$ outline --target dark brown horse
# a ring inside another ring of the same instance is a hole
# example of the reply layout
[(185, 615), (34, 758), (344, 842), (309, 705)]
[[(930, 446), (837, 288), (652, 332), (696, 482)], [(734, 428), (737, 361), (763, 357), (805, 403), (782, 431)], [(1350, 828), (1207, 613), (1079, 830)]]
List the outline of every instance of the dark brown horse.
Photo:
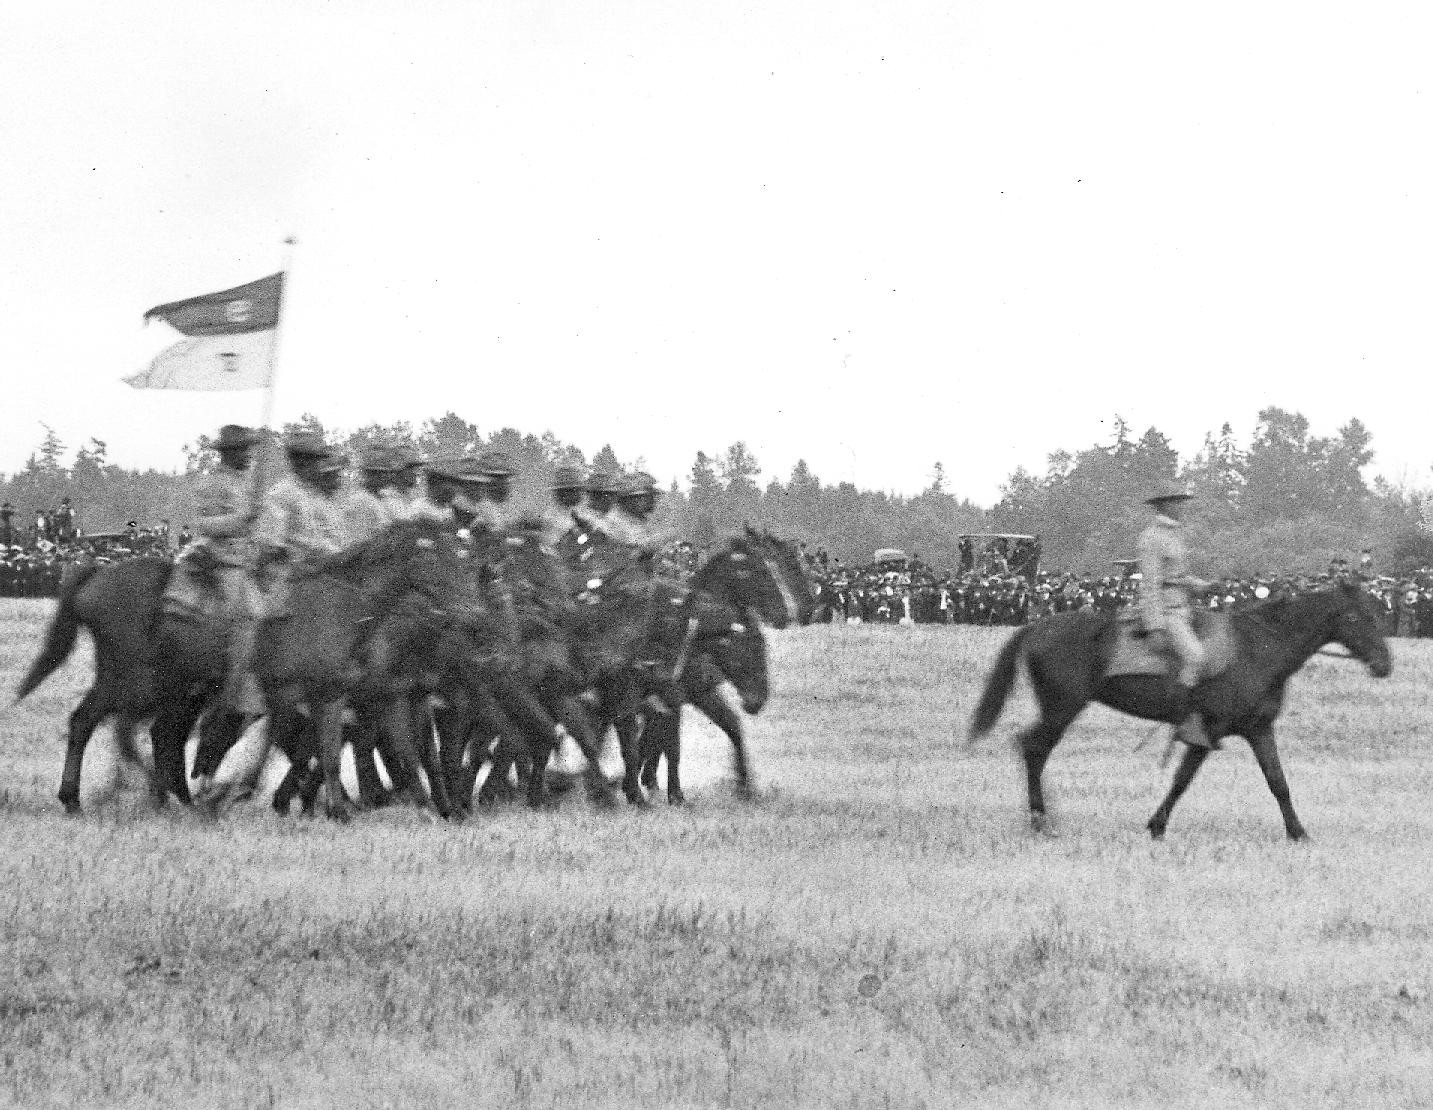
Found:
[[(58, 797), (68, 812), (78, 813), (83, 755), (94, 730), (108, 717), (114, 717), (121, 756), (133, 760), (133, 739), (140, 726), (150, 720), (155, 753), (151, 792), (158, 803), (170, 793), (186, 804), (190, 801), (184, 766), (184, 746), (191, 729), (222, 686), (227, 665), (223, 632), (215, 625), (164, 611), (160, 603), (173, 567), (167, 560), (149, 557), (108, 564), (93, 564), (79, 568), (64, 584), (42, 648), (18, 690), (17, 701), (27, 696), (69, 657), (82, 626), (90, 631), (95, 645), (95, 674), (93, 684), (69, 718), (67, 753)], [(240, 715), (220, 713), (213, 720), (212, 732), (237, 739), (244, 721)]]
[[(1380, 629), (1378, 602), (1357, 585), (1349, 581), (1335, 587), (1258, 603), (1231, 613), (1235, 657), (1228, 669), (1197, 687), (1193, 698), (1211, 738), (1239, 735), (1247, 739), (1281, 812), (1288, 837), (1298, 841), (1307, 835), (1294, 810), (1274, 739), (1273, 724), (1281, 710), (1288, 680), (1324, 645), (1337, 642), (1381, 679), (1391, 673), (1393, 660)], [(1041, 715), (1037, 723), (1018, 734), (1027, 774), (1028, 799), (1032, 825), (1038, 831), (1048, 831), (1041, 777), (1050, 753), (1077, 716), (1092, 699), (1133, 716), (1170, 723), (1183, 719), (1190, 706), (1180, 687), (1162, 676), (1105, 676), (1117, 629), (1111, 616), (1090, 612), (1067, 612), (1041, 618), (1017, 632), (1002, 648), (977, 706), (971, 736), (980, 738), (995, 724), (1013, 685), (1018, 661), (1024, 659)], [(1208, 748), (1188, 747), (1167, 795), (1146, 826), (1156, 839), (1163, 837), (1173, 808), (1208, 755)]]

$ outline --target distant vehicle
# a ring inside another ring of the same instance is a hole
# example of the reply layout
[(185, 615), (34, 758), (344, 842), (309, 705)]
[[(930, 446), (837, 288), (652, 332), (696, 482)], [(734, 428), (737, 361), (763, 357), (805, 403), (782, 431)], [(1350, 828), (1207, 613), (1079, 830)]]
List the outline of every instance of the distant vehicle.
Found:
[(1117, 569), (1121, 578), (1130, 578), (1136, 575), (1138, 571), (1138, 561), (1134, 559), (1117, 559), (1112, 561), (1112, 565)]
[(909, 567), (910, 559), (908, 555), (899, 549), (882, 548), (875, 551), (873, 557), (874, 564), (881, 570), (904, 570)]

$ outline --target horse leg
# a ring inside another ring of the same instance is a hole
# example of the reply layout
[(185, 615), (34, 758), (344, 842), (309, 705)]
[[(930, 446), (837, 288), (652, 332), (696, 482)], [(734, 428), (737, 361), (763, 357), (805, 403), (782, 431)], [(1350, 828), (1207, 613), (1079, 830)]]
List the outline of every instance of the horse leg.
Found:
[(686, 800), (680, 781), (680, 710), (676, 713), (656, 715), (647, 722), (643, 737), (644, 749), (643, 781), (650, 789), (654, 789), (658, 765), (662, 760), (666, 760), (666, 793), (668, 805), (682, 805)]
[(156, 769), (152, 771), (144, 763), (137, 752), (135, 739), (139, 723), (134, 717), (123, 711), (117, 715), (114, 728), (116, 747), (122, 779), (125, 767), (135, 767), (146, 780), (151, 807), (158, 809), (166, 802), (166, 789)]
[(1189, 786), (1211, 749), (1190, 745), (1186, 745), (1184, 752), (1167, 795), (1147, 824), (1148, 831), (1155, 840), (1162, 839), (1165, 834), (1169, 818), (1176, 803)]
[(88, 743), (94, 731), (108, 713), (99, 683), (89, 690), (71, 715), (69, 724), (66, 756), (58, 798), (68, 814), (77, 815), (81, 812), (80, 801), (80, 781), (83, 756)]
[(184, 768), (184, 742), (196, 718), (196, 714), (187, 703), (174, 707), (167, 707), (157, 715), (150, 729), (154, 766), (153, 784), (159, 792), (155, 799), (157, 805), (163, 805), (171, 792), (185, 805), (190, 802)]
[(433, 729), (438, 735), (438, 758), (454, 815), (465, 814), (472, 804), (472, 788), (470, 783), (465, 794), (463, 787), (466, 776), (464, 762), (474, 712), (470, 698), (457, 691), (446, 694), (445, 704), (434, 706), (431, 712)]
[[(652, 714), (647, 717), (642, 734), (641, 752), (642, 764), (640, 779), (642, 786), (649, 791), (656, 790), (658, 766), (664, 756), (667, 760), (667, 792), (669, 804), (677, 804), (681, 801), (679, 784), (673, 774), (674, 756), (679, 749), (679, 732), (673, 726), (679, 719), (679, 712), (671, 714)], [(673, 785), (677, 785), (677, 795), (673, 793)]]
[(629, 804), (646, 807), (649, 803), (640, 785), (641, 755), (639, 745), (642, 728), (642, 718), (635, 714), (628, 714), (613, 722), (618, 739), (623, 766), (623, 791)]
[(318, 733), (320, 757), (323, 776), (325, 814), (331, 819), (341, 822), (349, 822), (353, 813), (353, 806), (341, 782), (342, 721), (345, 700), (339, 697), (331, 700), (310, 703)]
[[(741, 716), (728, 702), (717, 687), (712, 686), (692, 692), (691, 703), (702, 712), (727, 735), (732, 745), (737, 796), (748, 799), (755, 796), (755, 785), (750, 771)], [(674, 732), (673, 744), (667, 752), (669, 775), (669, 803), (674, 772), (678, 759), (679, 736)], [(684, 799), (679, 782), (675, 786), (679, 801)]]
[(1271, 726), (1266, 726), (1249, 738), (1257, 761), (1268, 785), (1279, 806), (1288, 838), (1295, 841), (1308, 839), (1308, 835), (1294, 811), (1289, 788), (1283, 772)]
[(405, 787), (420, 808), (426, 807), (428, 800), (423, 794), (417, 771), (421, 767), (428, 777), (432, 804), (442, 818), (447, 819), (454, 813), (449, 798), (445, 774), (440, 762), (431, 720), (425, 698), (416, 698), (406, 694), (391, 700), (385, 711), (386, 730), (395, 745), (395, 754), (400, 761), (407, 783)]
[[(301, 799), (301, 810), (307, 814), (311, 812), (313, 803), (312, 797), (308, 796), (310, 782), (312, 777), (312, 762), (291, 762), (275, 790), (270, 803), (276, 813), (286, 816), (290, 813), (292, 801), (297, 797)], [(312, 793), (316, 794), (316, 788)]]
[(1018, 739), (1026, 768), (1028, 805), (1032, 831), (1050, 836), (1052, 832), (1047, 814), (1042, 779), (1045, 766), (1051, 753), (1074, 717), (1062, 720), (1042, 716), (1040, 721), (1020, 733)]
[(379, 774), (376, 761), (378, 722), (368, 706), (364, 706), (356, 715), (355, 725), (346, 735), (352, 748), (359, 793), (359, 804), (364, 808), (377, 808), (388, 802), (388, 793)]

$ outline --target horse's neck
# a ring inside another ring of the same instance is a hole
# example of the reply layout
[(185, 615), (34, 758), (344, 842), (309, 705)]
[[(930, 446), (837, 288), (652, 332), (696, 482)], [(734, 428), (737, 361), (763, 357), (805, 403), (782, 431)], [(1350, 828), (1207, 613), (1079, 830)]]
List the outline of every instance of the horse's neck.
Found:
[(1275, 623), (1256, 611), (1248, 613), (1248, 626), (1256, 630), (1261, 641), (1253, 661), (1257, 666), (1262, 661), (1269, 666), (1274, 683), (1284, 682), (1301, 668), (1329, 639), (1325, 609), (1326, 601), (1318, 595), (1311, 594), (1285, 604), (1279, 621)]

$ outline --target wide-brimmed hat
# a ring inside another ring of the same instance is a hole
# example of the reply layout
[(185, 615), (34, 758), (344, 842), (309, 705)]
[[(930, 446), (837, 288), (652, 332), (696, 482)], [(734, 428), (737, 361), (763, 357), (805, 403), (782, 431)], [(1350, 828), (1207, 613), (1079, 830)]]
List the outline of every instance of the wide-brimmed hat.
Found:
[(493, 477), (483, 469), (479, 459), (464, 455), (434, 459), (424, 465), (428, 475), (460, 484), (489, 484)]
[(348, 460), (346, 455), (341, 452), (331, 451), (326, 451), (324, 455), (320, 457), (317, 463), (317, 470), (321, 473), (332, 473), (342, 471), (347, 466)]
[(510, 456), (505, 452), (495, 449), (491, 449), (481, 453), (477, 461), (484, 474), (496, 478), (513, 476), (516, 472), (516, 468)]
[(1151, 495), (1146, 498), (1146, 503), (1157, 505), (1165, 502), (1190, 500), (1193, 496), (1183, 484), (1173, 480), (1162, 480), (1156, 484)]
[(621, 491), (622, 497), (636, 497), (650, 494), (655, 495), (658, 491), (657, 483), (651, 475), (643, 471), (638, 471), (627, 478)]
[(252, 446), (260, 442), (261, 436), (253, 429), (235, 424), (226, 424), (219, 430), (219, 434), (214, 443), (215, 450), (222, 451), (244, 448)]
[(396, 473), (405, 470), (410, 464), (411, 456), (399, 448), (388, 446), (370, 446), (363, 451), (361, 458), (361, 466), (363, 470), (375, 473)]
[(592, 472), (589, 476), (586, 487), (589, 493), (610, 494), (620, 494), (623, 490), (623, 484), (618, 477), (606, 471), (599, 470)]
[(300, 430), (291, 433), (285, 438), (284, 445), (285, 452), (291, 456), (315, 458), (322, 458), (330, 455), (330, 449), (320, 434), (309, 430)]
[(587, 481), (579, 468), (572, 466), (561, 466), (555, 470), (551, 484), (551, 488), (555, 490), (581, 490), (586, 488)]

